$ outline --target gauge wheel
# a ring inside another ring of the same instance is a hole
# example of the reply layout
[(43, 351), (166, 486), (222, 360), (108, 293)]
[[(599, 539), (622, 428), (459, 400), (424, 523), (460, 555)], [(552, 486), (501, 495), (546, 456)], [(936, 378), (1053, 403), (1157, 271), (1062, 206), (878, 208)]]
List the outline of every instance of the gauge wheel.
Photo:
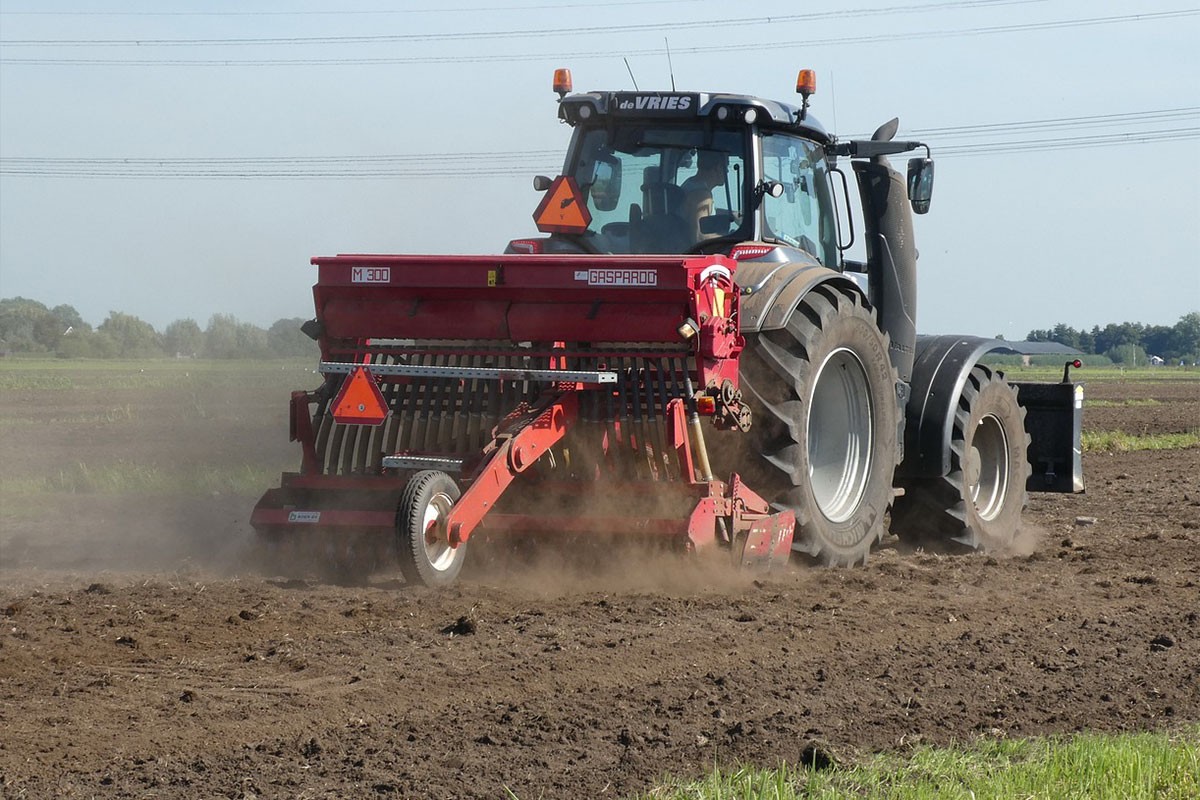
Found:
[(429, 586), (444, 586), (452, 584), (461, 572), (466, 554), (466, 543), (455, 547), (450, 544), (446, 522), (451, 509), (461, 495), (455, 480), (442, 471), (428, 470), (416, 473), (406, 486), (397, 513), (398, 554), (401, 570), (407, 582)]

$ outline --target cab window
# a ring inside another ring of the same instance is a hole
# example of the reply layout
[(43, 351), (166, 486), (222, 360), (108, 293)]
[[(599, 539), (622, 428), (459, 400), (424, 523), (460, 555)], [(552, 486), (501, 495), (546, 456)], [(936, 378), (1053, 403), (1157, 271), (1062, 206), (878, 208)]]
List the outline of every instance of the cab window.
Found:
[(765, 180), (781, 183), (784, 191), (777, 199), (768, 193), (763, 196), (763, 239), (779, 242), (806, 251), (824, 265), (833, 267), (837, 262), (836, 221), (825, 156), (822, 148), (814, 142), (791, 135), (765, 132), (762, 139), (763, 176)]
[(583, 134), (572, 173), (585, 195), (592, 220), (586, 238), (602, 253), (684, 253), (708, 240), (737, 235), (745, 221), (745, 133), (741, 130), (706, 131), (695, 127), (637, 124), (608, 129), (592, 129)]

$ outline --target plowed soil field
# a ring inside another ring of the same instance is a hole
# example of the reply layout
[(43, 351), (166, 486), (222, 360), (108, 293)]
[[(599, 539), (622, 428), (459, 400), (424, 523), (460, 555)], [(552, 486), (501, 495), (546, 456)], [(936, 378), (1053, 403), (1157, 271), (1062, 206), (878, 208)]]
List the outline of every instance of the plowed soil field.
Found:
[[(954, 555), (911, 550), (889, 538), (864, 569), (842, 570), (797, 566), (765, 576), (734, 573), (714, 563), (609, 549), (580, 554), (548, 548), (529, 560), (479, 568), (452, 590), (413, 589), (389, 571), (353, 588), (255, 570), (248, 524), (254, 482), (299, 460), (286, 435), (286, 386), (313, 383), (300, 371), (267, 380), (152, 381), (136, 371), (114, 378), (65, 370), (66, 383), (11, 380), (0, 401), (0, 797), (129, 798), (506, 797), (625, 797), (654, 786), (664, 774), (692, 777), (722, 765), (855, 759), (858, 754), (998, 736), (1185, 728), (1200, 721), (1200, 449), (1085, 454), (1086, 494), (1032, 496), (1019, 553)], [(1090, 382), (1084, 429), (1158, 433), (1200, 428), (1200, 382)]]

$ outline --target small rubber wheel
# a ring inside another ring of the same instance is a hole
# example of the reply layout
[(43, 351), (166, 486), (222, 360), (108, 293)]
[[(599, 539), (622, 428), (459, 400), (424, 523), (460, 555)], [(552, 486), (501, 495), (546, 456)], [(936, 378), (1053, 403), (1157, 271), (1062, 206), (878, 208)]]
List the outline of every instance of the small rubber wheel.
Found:
[(397, 516), (398, 556), (401, 570), (407, 582), (433, 587), (450, 585), (456, 580), (462, 569), (466, 553), (466, 543), (453, 548), (449, 541), (446, 521), (452, 507), (460, 496), (459, 488), (450, 476), (441, 471), (427, 470), (415, 474), (407, 485), (399, 505)]

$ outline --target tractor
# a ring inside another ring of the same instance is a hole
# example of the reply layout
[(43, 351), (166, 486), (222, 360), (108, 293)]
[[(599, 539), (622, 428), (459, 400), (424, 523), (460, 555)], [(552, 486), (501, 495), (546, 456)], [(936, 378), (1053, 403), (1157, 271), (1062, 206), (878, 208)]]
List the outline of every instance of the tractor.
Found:
[[(1028, 491), (1082, 492), (1079, 442), (1082, 390), (1065, 368), (1061, 383), (1013, 383), (981, 360), (1004, 343), (975, 336), (917, 336), (917, 257), (911, 216), (929, 211), (935, 169), (928, 144), (896, 139), (898, 120), (882, 125), (869, 140), (840, 140), (808, 113), (816, 76), (800, 71), (797, 105), (734, 94), (667, 91), (573, 92), (569, 70), (554, 78), (559, 120), (574, 129), (561, 175), (533, 178), (542, 198), (533, 216), (540, 235), (514, 240), (497, 256), (347, 255), (316, 258), (315, 316), (303, 329), (321, 345), (322, 386), (291, 395), (291, 438), (301, 444), (301, 469), (262, 496), (251, 521), (263, 540), (276, 545), (315, 544), (326, 562), (346, 569), (396, 562), (409, 582), (438, 586), (456, 581), (475, 532), (589, 535), (619, 533), (655, 539), (684, 551), (724, 551), (733, 563), (770, 568), (794, 557), (837, 566), (861, 565), (889, 530), (904, 539), (964, 549), (1004, 549), (1018, 536)], [(887, 157), (913, 152), (904, 175), (892, 170)], [(860, 237), (864, 262), (846, 257)]]

